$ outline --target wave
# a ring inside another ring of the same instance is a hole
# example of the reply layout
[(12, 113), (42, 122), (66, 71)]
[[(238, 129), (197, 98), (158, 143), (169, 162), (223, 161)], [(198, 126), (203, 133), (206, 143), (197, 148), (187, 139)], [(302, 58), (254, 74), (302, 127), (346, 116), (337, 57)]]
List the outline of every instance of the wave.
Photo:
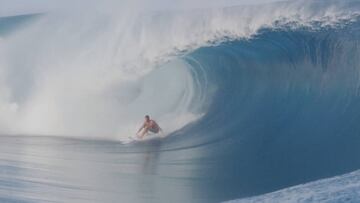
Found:
[[(294, 1), (252, 6), (245, 6), (177, 11), (150, 11), (133, 7), (125, 9), (118, 8), (95, 13), (91, 10), (80, 13), (73, 9), (44, 14), (34, 22), (1, 40), (0, 57), (1, 68), (0, 129), (2, 133), (38, 134), (95, 137), (103, 139), (122, 139), (133, 133), (141, 121), (144, 114), (152, 114), (169, 134), (193, 126), (195, 121), (206, 123), (210, 117), (217, 118), (218, 122), (214, 127), (229, 130), (236, 128), (242, 130), (242, 126), (248, 126), (250, 121), (258, 123), (269, 122), (259, 119), (258, 115), (269, 114), (269, 121), (273, 113), (262, 108), (263, 103), (253, 106), (263, 97), (271, 102), (275, 99), (296, 96), (302, 91), (301, 82), (305, 78), (301, 74), (312, 74), (317, 71), (318, 55), (312, 56), (304, 50), (300, 53), (284, 53), (292, 48), (305, 49), (306, 42), (297, 44), (286, 37), (293, 31), (294, 35), (302, 29), (316, 30), (328, 27), (340, 27), (357, 21), (359, 3), (355, 1)], [(277, 40), (265, 35), (273, 33), (280, 44), (266, 44), (266, 40)], [(281, 34), (271, 31), (287, 27), (289, 31)], [(314, 49), (308, 48), (312, 52), (324, 51), (315, 45)], [(320, 79), (323, 74), (315, 73), (313, 80)], [(282, 78), (287, 74), (291, 75), (295, 81)], [(253, 84), (250, 80), (259, 80), (260, 76), (265, 80)], [(319, 84), (309, 81), (308, 88)], [(265, 68), (272, 69), (273, 73), (264, 73)], [(284, 45), (279, 38), (290, 41)], [(266, 81), (272, 84), (265, 88)], [(276, 85), (285, 85), (278, 90)], [(289, 54), (291, 58), (280, 58)], [(227, 117), (232, 117), (231, 122), (223, 122), (228, 121)], [(288, 68), (289, 64), (298, 71)], [(295, 110), (296, 104), (288, 110)], [(279, 77), (275, 83), (273, 76)], [(198, 129), (207, 129), (198, 125)], [(250, 69), (243, 69), (244, 64)], [(274, 92), (268, 97), (270, 90)]]
[[(156, 143), (150, 150), (171, 152), (165, 157), (184, 157), (207, 164), (206, 177), (214, 177), (199, 194), (214, 195), (214, 200), (221, 201), (266, 193), (286, 187), (359, 169), (360, 163), (358, 158), (360, 141), (359, 115), (360, 109), (359, 74), (360, 36), (359, 1), (292, 1), (259, 5), (185, 10), (163, 10), (159, 11), (131, 8), (110, 8), (104, 12), (89, 10), (81, 13), (71, 9), (42, 15), (30, 23), (18, 27), (0, 41), (0, 134), (12, 134), (61, 135), (66, 136), (118, 140), (125, 140), (137, 130), (145, 114), (149, 114), (155, 118), (169, 136)], [(142, 153), (146, 148), (131, 145), (120, 145), (125, 153)], [(224, 185), (229, 186), (225, 192)]]

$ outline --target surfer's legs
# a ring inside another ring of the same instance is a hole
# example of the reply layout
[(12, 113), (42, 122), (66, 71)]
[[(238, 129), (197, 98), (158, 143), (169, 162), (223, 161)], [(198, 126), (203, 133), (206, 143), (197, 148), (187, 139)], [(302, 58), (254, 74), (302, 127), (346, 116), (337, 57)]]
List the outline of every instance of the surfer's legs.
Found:
[(149, 131), (149, 127), (145, 127), (141, 133), (139, 137), (142, 139), (148, 132)]
[(149, 127), (145, 127), (139, 136), (141, 139), (147, 134), (148, 134), (149, 131), (153, 133), (159, 133), (159, 129), (157, 128)]

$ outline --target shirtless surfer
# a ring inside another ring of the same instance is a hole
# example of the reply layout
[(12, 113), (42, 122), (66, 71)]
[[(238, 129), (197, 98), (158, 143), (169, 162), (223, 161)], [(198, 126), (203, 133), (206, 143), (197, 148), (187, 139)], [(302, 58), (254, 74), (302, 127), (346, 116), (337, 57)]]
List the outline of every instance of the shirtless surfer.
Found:
[[(149, 131), (153, 133), (158, 133), (162, 130), (158, 124), (153, 120), (152, 121), (148, 115), (146, 115), (145, 118), (145, 120), (143, 124), (138, 131), (137, 134), (139, 137), (140, 138), (142, 139)], [(140, 136), (139, 133), (139, 132), (141, 132)], [(143, 131), (143, 132), (140, 131), (144, 130)]]

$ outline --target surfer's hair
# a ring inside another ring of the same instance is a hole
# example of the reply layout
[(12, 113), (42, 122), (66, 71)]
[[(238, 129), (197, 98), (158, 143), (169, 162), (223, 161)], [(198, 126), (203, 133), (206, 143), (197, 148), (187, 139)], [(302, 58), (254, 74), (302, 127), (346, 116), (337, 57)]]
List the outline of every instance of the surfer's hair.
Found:
[(145, 115), (145, 118), (149, 119), (151, 117), (149, 115)]

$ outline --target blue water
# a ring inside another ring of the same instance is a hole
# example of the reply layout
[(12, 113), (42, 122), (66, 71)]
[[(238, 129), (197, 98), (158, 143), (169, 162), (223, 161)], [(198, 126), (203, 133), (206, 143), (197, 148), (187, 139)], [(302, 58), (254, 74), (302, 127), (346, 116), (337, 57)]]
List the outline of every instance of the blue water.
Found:
[(20, 28), (33, 20), (41, 16), (39, 15), (41, 14), (32, 14), (28, 15), (20, 15), (5, 17), (0, 18), (0, 36), (7, 36), (13, 32), (14, 32), (19, 28)]
[(306, 202), (310, 203), (323, 202), (329, 202), (333, 203), (344, 202), (353, 202), (355, 203), (360, 201), (359, 186), (360, 182), (359, 177), (359, 170), (347, 174), (315, 181), (308, 183), (299, 185), (292, 187), (287, 188), (274, 192), (254, 197), (240, 199), (238, 200), (226, 201), (229, 203), (245, 203), (280, 202)]
[[(360, 31), (360, 19), (356, 15), (350, 21), (346, 20), (335, 26), (305, 26), (281, 25), (271, 28), (263, 28), (254, 36), (249, 39), (233, 39), (225, 40), (221, 43), (203, 46), (176, 58), (184, 61), (197, 82), (196, 90), (206, 93), (212, 92), (211, 97), (195, 98), (208, 100), (205, 106), (196, 110), (207, 112), (201, 118), (172, 133), (165, 138), (136, 143), (125, 144), (115, 141), (105, 141), (42, 136), (5, 135), (0, 137), (0, 201), (7, 202), (217, 202), (263, 194), (295, 185), (354, 171), (360, 168), (360, 160), (357, 156), (360, 152)], [(356, 5), (358, 1), (349, 2)]]
[(342, 28), (313, 31), (305, 29), (291, 30), (285, 28), (277, 30), (263, 30), (256, 38), (249, 41), (233, 41), (214, 47), (202, 48), (189, 55), (189, 64), (193, 59), (205, 67), (211, 83), (216, 83), (220, 87), (206, 116), (195, 124), (189, 126), (178, 133), (185, 135), (172, 138), (167, 145), (181, 148), (189, 145), (203, 149), (206, 153), (206, 160), (216, 163), (216, 167), (205, 172), (211, 177), (217, 177), (206, 187), (210, 194), (216, 194), (225, 199), (229, 196), (240, 197), (258, 194), (313, 180), (348, 172), (359, 168), (360, 164), (358, 157), (360, 142), (359, 114), (360, 106), (358, 83), (359, 79), (359, 24), (356, 22)]

